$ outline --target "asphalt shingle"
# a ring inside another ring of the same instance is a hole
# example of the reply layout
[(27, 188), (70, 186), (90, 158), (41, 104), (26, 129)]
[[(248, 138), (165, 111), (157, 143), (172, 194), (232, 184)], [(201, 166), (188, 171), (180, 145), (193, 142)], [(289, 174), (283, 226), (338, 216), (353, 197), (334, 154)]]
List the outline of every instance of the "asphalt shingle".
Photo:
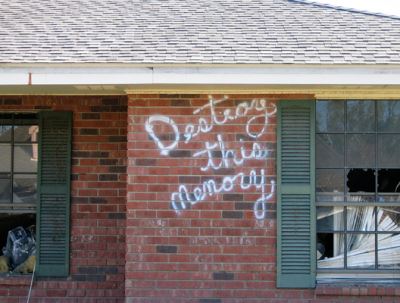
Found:
[(18, 0), (10, 1), (0, 0), (0, 63), (123, 63), (156, 64), (224, 63), (285, 64), (387, 64), (400, 63), (400, 18), (370, 14), (293, 0), (114, 0), (48, 0)]

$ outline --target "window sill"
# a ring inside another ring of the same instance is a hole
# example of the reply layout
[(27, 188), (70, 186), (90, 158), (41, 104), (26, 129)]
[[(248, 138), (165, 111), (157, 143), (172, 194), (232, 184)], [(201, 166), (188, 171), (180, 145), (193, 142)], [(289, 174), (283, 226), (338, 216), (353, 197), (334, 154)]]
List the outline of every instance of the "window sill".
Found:
[(370, 284), (348, 284), (350, 283), (342, 284), (338, 283), (337, 285), (320, 284), (316, 286), (315, 293), (318, 296), (400, 296), (400, 291), (399, 284), (378, 285)]
[(13, 286), (21, 286), (30, 285), (32, 277), (32, 275), (31, 274), (23, 275), (15, 275), (5, 274), (1, 274), (0, 277), (0, 286), (10, 285)]

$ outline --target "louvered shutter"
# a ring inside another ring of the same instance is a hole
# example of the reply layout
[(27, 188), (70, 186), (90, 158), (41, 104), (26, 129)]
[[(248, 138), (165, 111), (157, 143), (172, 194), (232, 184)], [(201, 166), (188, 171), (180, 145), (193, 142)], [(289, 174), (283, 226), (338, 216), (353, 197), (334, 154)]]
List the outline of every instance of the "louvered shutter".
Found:
[(315, 149), (314, 145), (315, 115), (315, 101), (281, 101), (278, 106), (278, 157), (277, 161), (278, 171), (278, 210), (277, 214), (278, 234), (278, 259), (277, 286), (283, 288), (315, 288), (316, 247), (315, 242), (315, 204), (314, 200), (315, 184)]
[(70, 187), (71, 145), (71, 133), (72, 115), (68, 112), (40, 112), (39, 151), (38, 175), (39, 185), (39, 200), (37, 218), (37, 237), (38, 243), (37, 248), (37, 274), (40, 276), (67, 276), (69, 269), (69, 253)]

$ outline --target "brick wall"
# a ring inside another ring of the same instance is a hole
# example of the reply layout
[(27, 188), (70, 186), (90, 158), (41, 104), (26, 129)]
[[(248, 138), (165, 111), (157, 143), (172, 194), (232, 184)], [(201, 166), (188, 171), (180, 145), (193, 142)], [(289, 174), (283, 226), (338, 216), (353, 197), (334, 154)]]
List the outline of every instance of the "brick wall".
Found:
[(128, 101), (128, 172), (126, 286), (126, 302), (214, 303), (265, 302), (281, 303), (310, 302), (396, 302), (394, 295), (400, 295), (400, 291), (396, 287), (356, 286), (321, 286), (314, 290), (276, 290), (276, 196), (274, 192), (276, 177), (276, 104), (281, 99), (303, 99), (311, 96), (217, 95), (130, 95)]
[[(72, 189), (71, 212), (70, 276), (66, 279), (41, 279), (35, 282), (30, 302), (100, 302), (115, 303), (124, 301), (125, 230), (126, 201), (126, 121), (127, 101), (125, 97), (29, 97), (0, 97), (0, 110), (12, 110), (17, 111), (48, 109), (73, 111), (73, 133), (71, 191)], [(30, 277), (4, 277), (0, 278), (0, 299), (1, 303), (25, 302), (29, 287)]]
[[(124, 97), (0, 97), (0, 109), (14, 111), (48, 109), (70, 110), (74, 112), (71, 224), (71, 276), (65, 279), (41, 279), (35, 282), (31, 302), (86, 302), (90, 303), (115, 302), (193, 302), (200, 303), (255, 302), (291, 303), (300, 302), (397, 302), (400, 291), (398, 287), (355, 285), (320, 286), (315, 290), (279, 290), (275, 289), (276, 243), (275, 196), (276, 118), (274, 111), (280, 99), (301, 99), (307, 96), (270, 96), (258, 95), (212, 96), (212, 106), (208, 95), (131, 95), (128, 100)], [(0, 276), (0, 302), (25, 302), (31, 277), (8, 277)], [(128, 128), (128, 159), (125, 133)], [(126, 167), (128, 163), (128, 178), (126, 183)]]

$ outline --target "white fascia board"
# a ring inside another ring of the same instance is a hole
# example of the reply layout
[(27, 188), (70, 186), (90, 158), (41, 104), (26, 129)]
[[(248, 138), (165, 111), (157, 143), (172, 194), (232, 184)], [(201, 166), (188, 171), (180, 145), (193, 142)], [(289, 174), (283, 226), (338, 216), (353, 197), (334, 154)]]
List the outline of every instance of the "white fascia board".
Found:
[(389, 68), (387, 67), (380, 68), (371, 66), (361, 67), (355, 67), (351, 66), (347, 67), (308, 67), (282, 67), (260, 68), (158, 68), (154, 70), (154, 83), (159, 84), (221, 84), (288, 85), (400, 85), (400, 67)]
[(32, 85), (99, 85), (130, 84), (134, 83), (141, 84), (147, 84), (152, 82), (152, 69), (146, 68), (74, 68), (68, 67), (70, 68), (58, 68), (32, 69)]
[(26, 85), (29, 80), (29, 74), (28, 74), (24, 71), (16, 70), (12, 70), (1, 68), (0, 71), (0, 85)]
[(34, 67), (14, 67), (10, 66), (0, 68), (0, 85), (120, 85), (155, 84), (159, 85), (166, 84), (183, 85), (188, 84), (241, 85), (400, 85), (400, 65), (376, 66), (372, 65), (358, 66), (351, 65), (347, 66), (320, 66), (316, 65), (292, 66), (248, 67), (244, 66), (232, 67), (122, 67), (97, 67), (74, 67), (70, 65), (65, 67), (59, 65), (54, 67)]
[(152, 83), (153, 71), (151, 68), (119, 68), (97, 67), (66, 67), (59, 66), (55, 67), (6, 67), (0, 68), (0, 85), (87, 85), (103, 85), (126, 84), (147, 84)]

